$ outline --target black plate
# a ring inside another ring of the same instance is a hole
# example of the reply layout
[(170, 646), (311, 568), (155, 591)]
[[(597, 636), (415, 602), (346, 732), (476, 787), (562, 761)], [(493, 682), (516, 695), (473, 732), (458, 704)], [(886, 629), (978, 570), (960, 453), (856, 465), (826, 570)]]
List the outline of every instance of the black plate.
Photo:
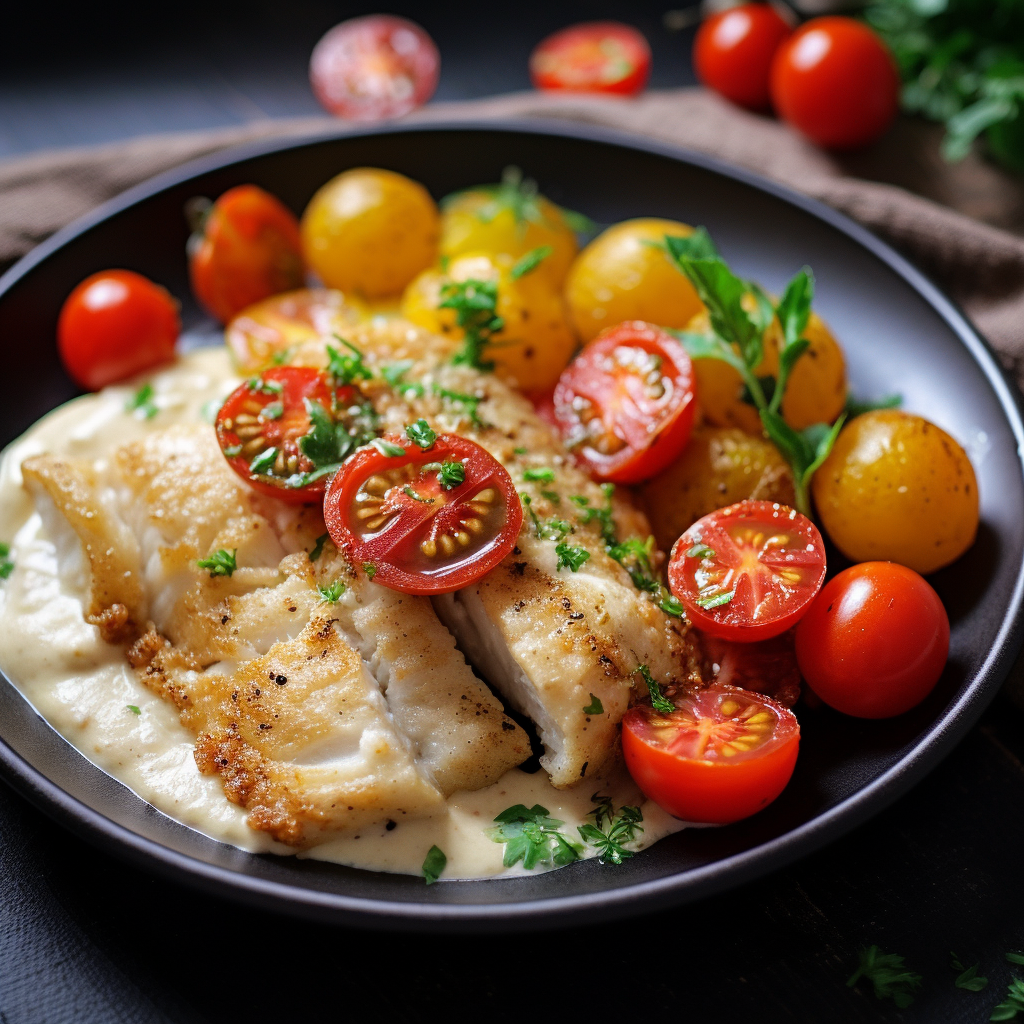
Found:
[(976, 464), (982, 505), (982, 529), (972, 554), (933, 577), (954, 627), (949, 664), (936, 690), (922, 706), (896, 720), (864, 723), (825, 711), (802, 713), (803, 745), (793, 782), (771, 807), (747, 821), (727, 828), (684, 830), (617, 868), (590, 862), (527, 878), (425, 885), (417, 878), (360, 871), (311, 861), (251, 855), (209, 839), (164, 816), (86, 760), (43, 721), (5, 678), (0, 677), (0, 769), (6, 779), (54, 818), (106, 849), (179, 881), (252, 903), (318, 918), (379, 926), (446, 928), (523, 927), (611, 917), (689, 900), (736, 885), (834, 840), (887, 805), (929, 771), (970, 728), (1002, 683), (1021, 644), (1024, 481), (1020, 454), (1024, 433), (1014, 394), (988, 348), (958, 310), (906, 260), (857, 225), (827, 207), (707, 158), (594, 130), (526, 126), (462, 125), (391, 129), (252, 146), (199, 161), (133, 189), (45, 242), (0, 280), (0, 324), (9, 381), (0, 421), (4, 443), (74, 392), (55, 357), (56, 311), (71, 288), (90, 272), (114, 266), (131, 268), (167, 285), (182, 301), (186, 327), (202, 325), (185, 279), (183, 202), (196, 194), (215, 196), (232, 185), (255, 181), (300, 212), (317, 187), (343, 169), (364, 164), (392, 168), (423, 182), (436, 197), (477, 182), (497, 180), (504, 166), (517, 163), (555, 200), (605, 222), (649, 214), (705, 225), (738, 271), (776, 292), (799, 266), (811, 264), (818, 279), (817, 307), (846, 348), (853, 391), (872, 398), (899, 390), (908, 409), (925, 414), (967, 445)]

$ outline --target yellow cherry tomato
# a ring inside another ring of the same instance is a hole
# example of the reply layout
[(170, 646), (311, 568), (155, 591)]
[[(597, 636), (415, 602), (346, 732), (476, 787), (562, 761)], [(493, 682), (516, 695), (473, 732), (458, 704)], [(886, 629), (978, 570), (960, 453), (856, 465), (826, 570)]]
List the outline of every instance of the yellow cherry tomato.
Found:
[(561, 295), (533, 271), (514, 279), (511, 272), (515, 264), (512, 256), (477, 253), (460, 256), (450, 262), (446, 272), (427, 270), (411, 283), (403, 298), (401, 312), (408, 320), (438, 334), (460, 341), (465, 333), (457, 326), (455, 310), (440, 307), (442, 287), (448, 282), (491, 281), (497, 284), (496, 314), (505, 322), (503, 328), (495, 334), (484, 358), (495, 362), (495, 373), (526, 391), (542, 391), (552, 388), (575, 351), (576, 339), (569, 325)]
[(922, 417), (895, 410), (879, 410), (856, 417), (843, 428), (830, 455), (813, 477), (812, 491), (822, 525), (840, 550), (855, 562), (882, 560), (895, 561), (925, 575), (954, 561), (973, 544), (979, 521), (979, 498), (974, 470), (964, 450), (951, 436)]
[(522, 202), (513, 202), (520, 186), (509, 183), (490, 189), (474, 189), (456, 194), (443, 204), (440, 249), (442, 256), (451, 258), (474, 252), (505, 254), (517, 258), (543, 246), (550, 246), (552, 251), (533, 272), (539, 280), (545, 280), (554, 288), (561, 288), (571, 263), (578, 251), (576, 236), (565, 220), (560, 208), (542, 196), (527, 195)]
[(395, 172), (372, 168), (358, 168), (341, 173), (316, 192), (303, 214), (301, 229), (305, 261), (327, 286), (373, 299), (399, 295), (414, 277), (437, 260), (440, 219), (436, 204), (423, 186)]
[(792, 506), (796, 502), (791, 470), (780, 453), (770, 441), (737, 429), (701, 426), (694, 429), (685, 450), (676, 462), (643, 485), (641, 493), (658, 546), (667, 552), (683, 532), (699, 519), (713, 511), (746, 499), (772, 501)]
[(256, 373), (279, 361), (303, 365), (320, 365), (323, 359), (325, 340), (330, 341), (335, 334), (343, 334), (366, 317), (367, 311), (361, 302), (349, 298), (339, 291), (327, 289), (301, 289), (273, 296), (247, 307), (230, 322), (225, 331), (225, 340), (236, 367), (241, 374)]
[(580, 336), (586, 343), (602, 330), (626, 320), (642, 320), (669, 328), (683, 328), (703, 307), (688, 279), (671, 263), (666, 253), (658, 247), (666, 235), (687, 236), (693, 233), (692, 226), (669, 220), (645, 218), (625, 221), (609, 228), (586, 246), (573, 263), (566, 282), (566, 296), (573, 321)]

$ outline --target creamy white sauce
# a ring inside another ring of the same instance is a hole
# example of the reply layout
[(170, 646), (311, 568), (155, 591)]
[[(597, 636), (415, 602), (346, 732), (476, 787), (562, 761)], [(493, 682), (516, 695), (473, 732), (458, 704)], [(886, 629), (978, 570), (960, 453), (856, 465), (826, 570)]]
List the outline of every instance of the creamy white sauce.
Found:
[[(248, 827), (245, 810), (227, 801), (217, 777), (200, 774), (194, 760), (192, 738), (180, 723), (175, 708), (144, 687), (128, 664), (122, 648), (104, 642), (82, 612), (89, 578), (83, 557), (78, 571), (63, 557), (64, 575), (58, 571), (58, 552), (22, 485), (20, 466), (25, 459), (41, 452), (101, 460), (122, 444), (173, 423), (208, 419), (238, 382), (223, 348), (197, 350), (153, 375), (73, 401), (46, 416), (6, 450), (0, 465), (0, 541), (9, 542), (15, 571), (0, 587), (0, 667), (42, 716), (92, 762), (171, 818), (212, 838), (246, 850), (293, 855), (297, 852)], [(554, 790), (543, 771), (530, 774), (515, 769), (484, 790), (452, 794), (445, 814), (336, 836), (296, 855), (375, 870), (418, 874), (429, 849), (436, 844), (449, 860), (443, 878), (477, 878), (526, 873), (521, 866), (503, 867), (503, 846), (489, 837), (495, 816), (513, 804), (543, 805), (553, 817), (565, 821), (562, 831), (574, 840), (593, 806), (590, 797), (597, 790), (611, 797), (616, 805), (641, 804), (644, 832), (633, 846), (639, 850), (684, 826), (652, 803), (644, 801), (627, 774), (620, 769), (571, 791)], [(137, 389), (148, 381), (158, 413), (149, 420), (124, 408)], [(586, 846), (585, 858), (597, 852)]]

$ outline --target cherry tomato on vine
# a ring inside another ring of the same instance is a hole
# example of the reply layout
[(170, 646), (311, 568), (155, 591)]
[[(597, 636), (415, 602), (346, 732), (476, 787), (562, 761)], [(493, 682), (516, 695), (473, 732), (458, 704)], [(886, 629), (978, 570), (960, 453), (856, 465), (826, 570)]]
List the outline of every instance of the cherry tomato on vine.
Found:
[(673, 816), (690, 822), (726, 824), (748, 817), (769, 804), (780, 794), (792, 776), (798, 753), (800, 730), (796, 717), (787, 708), (765, 696), (734, 687), (715, 684), (686, 696), (673, 698), (675, 709), (668, 714), (656, 710), (646, 700), (628, 710), (622, 721), (622, 750), (628, 770), (644, 794)]
[(823, 583), (826, 565), (822, 536), (808, 518), (789, 507), (765, 501), (747, 500), (711, 513), (696, 522), (680, 537), (673, 548), (667, 574), (672, 592), (684, 605), (693, 626), (716, 637), (743, 642), (764, 640), (784, 632), (802, 617)]
[(58, 347), (65, 369), (81, 387), (96, 390), (172, 360), (181, 325), (176, 300), (162, 287), (135, 272), (124, 270), (109, 270), (92, 275), (81, 282), (68, 296), (60, 312), (57, 328)]
[(770, 102), (769, 84), (772, 61), (779, 47), (793, 30), (770, 3), (746, 3), (711, 15), (703, 21), (694, 39), (693, 59), (695, 71), (700, 81), (736, 104), (754, 110), (765, 110)]
[(950, 634), (948, 617), (937, 593), (917, 572), (892, 562), (865, 562), (841, 572), (822, 589), (796, 630), (796, 651), (801, 672), (816, 695), (839, 712), (862, 718), (884, 718), (900, 714), (919, 704), (933, 689), (946, 664)]
[(321, 499), (326, 488), (326, 477), (337, 469), (343, 458), (363, 439), (358, 429), (350, 430), (347, 443), (336, 429), (339, 412), (354, 401), (356, 389), (346, 386), (334, 390), (329, 375), (313, 368), (284, 366), (269, 369), (239, 386), (226, 400), (215, 421), (218, 442), (232, 469), (254, 489), (290, 503), (313, 503)]
[(373, 565), (375, 582), (406, 593), (437, 594), (460, 589), (493, 569), (514, 547), (524, 518), (520, 501), (509, 473), (479, 444), (455, 435), (438, 435), (429, 448), (389, 438), (356, 453), (330, 483), (324, 503), (325, 520), (332, 540), (354, 565)]
[(426, 103), (437, 88), (440, 65), (439, 53), (432, 39), (419, 25), (405, 19), (389, 15), (370, 15), (346, 20), (328, 31), (315, 46), (310, 59), (310, 81), (317, 99), (330, 113), (352, 120), (369, 122), (398, 117)]
[(802, 26), (778, 49), (771, 70), (771, 99), (777, 113), (813, 141), (826, 148), (845, 149), (866, 145), (881, 136), (895, 117), (900, 91), (899, 76), (892, 56), (887, 47), (871, 29), (852, 18), (832, 16), (813, 19)]
[(693, 367), (689, 356), (677, 340), (662, 329), (642, 321), (627, 321), (599, 334), (563, 372), (554, 390), (554, 412), (566, 444), (588, 467), (597, 479), (619, 483), (635, 483), (656, 475), (679, 455), (687, 443), (693, 424), (696, 398)]
[(194, 295), (212, 315), (225, 324), (245, 308), (270, 296), (301, 287), (304, 276), (298, 220), (278, 199), (254, 185), (243, 185), (227, 190), (209, 209), (188, 245), (190, 279)]
[(559, 31), (546, 38), (536, 48), (530, 58), (530, 73), (534, 86), (540, 90), (608, 93), (622, 95), (636, 95), (644, 89), (650, 74), (651, 54), (647, 41), (639, 31), (625, 24), (609, 21), (578, 24)]

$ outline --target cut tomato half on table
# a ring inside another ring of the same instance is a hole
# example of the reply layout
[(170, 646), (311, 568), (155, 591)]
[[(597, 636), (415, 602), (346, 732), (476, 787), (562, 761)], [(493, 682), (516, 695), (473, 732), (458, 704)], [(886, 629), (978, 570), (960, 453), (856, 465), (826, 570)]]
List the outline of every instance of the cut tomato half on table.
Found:
[(324, 372), (308, 367), (278, 367), (267, 370), (241, 385), (227, 398), (216, 419), (216, 434), (222, 451), (234, 471), (256, 490), (291, 503), (313, 503), (323, 498), (328, 476), (337, 470), (344, 458), (358, 445), (373, 437), (371, 414), (351, 405), (358, 397), (354, 387), (333, 388), (331, 380)]
[(479, 444), (455, 435), (438, 435), (429, 449), (387, 438), (355, 454), (331, 482), (325, 498), (324, 515), (331, 538), (354, 565), (372, 565), (374, 580), (396, 590), (422, 594), (446, 593), (465, 586), (489, 572), (514, 548), (523, 520), (520, 500), (508, 472)]
[(554, 413), (566, 444), (585, 463), (596, 479), (626, 484), (637, 483), (657, 474), (676, 459), (689, 439), (694, 419), (696, 390), (692, 361), (678, 341), (662, 329), (642, 321), (626, 321), (599, 334), (562, 373), (554, 392)]
[(310, 81), (317, 99), (330, 113), (352, 120), (369, 122), (398, 117), (424, 104), (434, 93), (439, 79), (440, 57), (433, 39), (418, 25), (405, 19), (388, 15), (372, 15), (346, 20), (328, 31), (315, 46), (310, 60)]
[(530, 58), (531, 79), (536, 88), (544, 90), (609, 93), (621, 95), (636, 95), (644, 89), (650, 74), (651, 54), (646, 38), (636, 29), (622, 23), (609, 21), (577, 24), (555, 33), (539, 43)]
[(625, 763), (643, 794), (674, 816), (690, 822), (725, 824), (745, 818), (767, 806), (782, 792), (792, 775), (799, 748), (799, 725), (792, 711), (765, 696), (734, 687), (717, 684), (673, 700), (673, 711), (658, 711), (646, 700), (627, 711), (622, 723), (622, 744)]
[(668, 570), (671, 591), (684, 604), (689, 619), (697, 628), (718, 638), (744, 642), (764, 640), (784, 632), (801, 618), (822, 585), (827, 565), (821, 534), (806, 516), (786, 506), (770, 502), (747, 500), (709, 514), (692, 525), (674, 545)]

